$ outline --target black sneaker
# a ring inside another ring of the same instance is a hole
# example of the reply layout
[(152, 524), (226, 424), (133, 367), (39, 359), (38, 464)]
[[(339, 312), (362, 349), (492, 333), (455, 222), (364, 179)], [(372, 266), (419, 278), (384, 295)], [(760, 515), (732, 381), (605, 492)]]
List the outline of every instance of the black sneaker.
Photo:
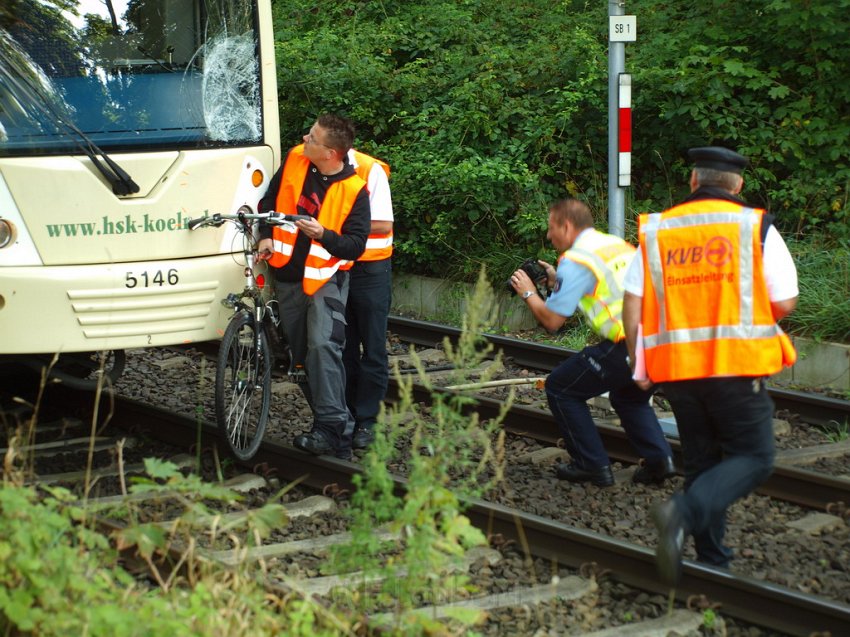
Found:
[(666, 457), (661, 460), (657, 460), (652, 462), (647, 461), (635, 471), (632, 477), (632, 482), (640, 484), (652, 484), (661, 485), (666, 480), (676, 475), (676, 470), (672, 458)]
[(374, 433), (371, 428), (362, 427), (358, 427), (353, 434), (352, 443), (352, 447), (355, 449), (366, 449), (374, 440)]
[(557, 465), (556, 470), (556, 475), (558, 479), (564, 480), (575, 483), (590, 482), (596, 486), (605, 487), (612, 486), (615, 482), (612, 470), (609, 465), (592, 470), (585, 470), (578, 467), (572, 463), (562, 463)]
[(306, 434), (299, 435), (294, 438), (293, 444), (296, 448), (314, 455), (335, 454), (335, 450), (323, 435), (316, 431), (312, 431)]

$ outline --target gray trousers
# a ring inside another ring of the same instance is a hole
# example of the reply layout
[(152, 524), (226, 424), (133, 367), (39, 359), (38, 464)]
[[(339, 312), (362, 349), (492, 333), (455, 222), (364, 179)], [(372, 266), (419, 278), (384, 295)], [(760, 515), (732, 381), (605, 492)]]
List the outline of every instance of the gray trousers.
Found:
[(338, 272), (312, 296), (304, 294), (301, 281), (293, 283), (276, 281), (276, 293), (283, 332), (290, 347), (292, 372), (300, 365), (307, 374), (297, 379), (313, 413), (312, 430), (320, 432), (337, 451), (350, 449), (354, 420), (346, 405), (345, 394), (346, 379), (342, 356), (345, 342), (345, 308), (349, 286), (348, 272)]

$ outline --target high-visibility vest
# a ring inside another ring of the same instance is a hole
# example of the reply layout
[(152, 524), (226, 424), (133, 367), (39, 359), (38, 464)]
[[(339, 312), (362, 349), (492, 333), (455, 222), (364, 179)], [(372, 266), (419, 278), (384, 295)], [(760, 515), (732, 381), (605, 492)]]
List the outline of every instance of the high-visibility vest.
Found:
[(640, 215), (639, 230), (644, 271), (644, 292), (642, 306), (643, 341), (647, 373), (654, 382), (674, 381), (723, 376), (759, 377), (772, 374), (795, 362), (796, 354), (790, 340), (775, 322), (764, 276), (761, 231), (764, 212), (725, 200), (709, 199), (684, 203), (660, 214)]
[(596, 284), (592, 293), (581, 298), (578, 305), (589, 321), (594, 331), (604, 338), (617, 343), (625, 338), (622, 317), (625, 272), (636, 252), (634, 247), (618, 237), (591, 229), (582, 232), (571, 248), (560, 257), (569, 259), (588, 268), (596, 278)]
[[(329, 186), (321, 205), (317, 220), (323, 227), (339, 233), (365, 183), (359, 176), (353, 174), (348, 178), (335, 182)], [(282, 173), (280, 186), (276, 200), (276, 211), (286, 214), (297, 214), (296, 204), (299, 200), (310, 163), (303, 155), (303, 144), (292, 149), (289, 153)], [(352, 268), (353, 261), (341, 259), (332, 255), (316, 240), (311, 240), (304, 271), (303, 291), (311, 296), (338, 271)], [(294, 225), (287, 224), (272, 226), (273, 253), (268, 262), (274, 267), (284, 267), (291, 258), (299, 230)]]
[[(392, 255), (393, 237), (392, 229), (389, 233), (370, 233), (367, 239), (365, 250), (357, 260), (360, 261), (376, 261), (386, 259)], [(381, 160), (354, 150), (356, 164), (355, 171), (363, 180), (368, 182), (369, 175), (374, 164), (377, 163), (384, 171), (389, 179), (390, 173), (390, 166)]]

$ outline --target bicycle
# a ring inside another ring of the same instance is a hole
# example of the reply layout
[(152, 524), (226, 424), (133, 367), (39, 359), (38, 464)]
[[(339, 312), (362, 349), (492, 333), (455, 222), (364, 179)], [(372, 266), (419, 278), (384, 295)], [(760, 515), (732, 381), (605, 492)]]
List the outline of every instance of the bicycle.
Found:
[(254, 213), (244, 205), (234, 214), (217, 214), (188, 221), (189, 230), (207, 227), (219, 227), (226, 223), (233, 223), (242, 237), (245, 260), (245, 288), (239, 293), (231, 293), (221, 301), (223, 305), (234, 310), (220, 343), (215, 380), (215, 403), (216, 421), (233, 455), (241, 461), (250, 460), (256, 453), (261, 443), (268, 419), (271, 394), (271, 372), (275, 364), (275, 355), (282, 358), (288, 357), (286, 346), (278, 331), (279, 319), (276, 299), (264, 299), (262, 284), (258, 285), (254, 271), (258, 256), (256, 230), (260, 220), (275, 225), (291, 224), (300, 219), (310, 219), (305, 215), (288, 215), (276, 212)]

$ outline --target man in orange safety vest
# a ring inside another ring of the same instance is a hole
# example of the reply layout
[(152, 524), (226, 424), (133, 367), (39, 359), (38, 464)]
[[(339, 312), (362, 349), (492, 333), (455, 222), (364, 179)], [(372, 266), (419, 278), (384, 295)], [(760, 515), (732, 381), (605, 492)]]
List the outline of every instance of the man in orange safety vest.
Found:
[(290, 224), (262, 228), (258, 248), (272, 266), (282, 328), (290, 349), (292, 372), (304, 370), (294, 375), (314, 413), (309, 432), (294, 437), (294, 446), (315, 455), (328, 454), (350, 459), (354, 420), (345, 402), (345, 373), (342, 356), (345, 339), (345, 310), (349, 287), (349, 269), (364, 250), (370, 226), (370, 211), (366, 182), (357, 175), (346, 158), (354, 138), (354, 126), (348, 119), (326, 113), (318, 118), (300, 145), (290, 149), (281, 168), (274, 176), (260, 205), (260, 210), (275, 210), (280, 213), (306, 215), (311, 218)]
[(346, 401), (355, 421), (352, 445), (354, 449), (365, 449), (374, 439), (373, 429), (388, 386), (389, 375), (386, 336), (392, 289), (393, 208), (389, 184), (390, 166), (384, 162), (352, 148), (347, 157), (359, 176), (367, 182), (371, 214), (371, 226), (365, 249), (350, 271), (350, 287), (346, 313), (346, 341), (343, 357), (346, 373)]
[(771, 475), (774, 460), (773, 405), (765, 384), (766, 378), (795, 362), (793, 345), (776, 323), (794, 309), (798, 293), (796, 268), (788, 250), (765, 211), (750, 206), (737, 196), (743, 187), (742, 173), (749, 160), (736, 152), (722, 147), (692, 148), (688, 154), (695, 165), (690, 178), (691, 195), (682, 203), (662, 213), (639, 216), (639, 254), (626, 273), (623, 317), (631, 363), (637, 380), (645, 386), (659, 383), (675, 414), (681, 443), (685, 478), (683, 491), (653, 508), (652, 516), (659, 533), (656, 558), (660, 576), (669, 585), (675, 585), (681, 574), (681, 560), (686, 536), (693, 536), (698, 561), (723, 568), (728, 566), (733, 552), (723, 544), (727, 507), (750, 493)]

